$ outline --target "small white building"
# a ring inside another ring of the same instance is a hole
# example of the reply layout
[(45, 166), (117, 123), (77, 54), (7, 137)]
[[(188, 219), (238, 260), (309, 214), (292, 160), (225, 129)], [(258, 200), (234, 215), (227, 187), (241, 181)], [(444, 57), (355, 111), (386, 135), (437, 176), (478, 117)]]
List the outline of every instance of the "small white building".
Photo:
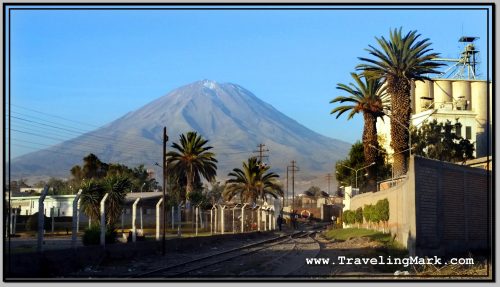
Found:
[[(76, 195), (47, 195), (44, 202), (44, 213), (47, 217), (51, 217), (51, 209), (54, 213), (54, 217), (72, 216), (73, 208), (73, 201)], [(31, 215), (38, 212), (39, 204), (39, 196), (22, 196), (18, 197), (11, 197), (11, 207), (14, 208), (19, 209), (19, 215)]]

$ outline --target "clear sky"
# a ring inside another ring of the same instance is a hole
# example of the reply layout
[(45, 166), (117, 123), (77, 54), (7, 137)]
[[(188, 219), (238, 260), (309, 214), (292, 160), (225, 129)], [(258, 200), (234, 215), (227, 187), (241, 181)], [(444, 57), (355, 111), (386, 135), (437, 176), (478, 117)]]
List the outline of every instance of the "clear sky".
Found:
[[(10, 42), (12, 115), (26, 119), (28, 115), (90, 131), (138, 108), (180, 86), (202, 79), (236, 83), (252, 91), (255, 95), (314, 131), (327, 136), (353, 142), (361, 138), (362, 128), (362, 115), (348, 121), (343, 116), (337, 120), (329, 112), (335, 107), (328, 101), (343, 93), (335, 88), (337, 83), (348, 83), (360, 56), (367, 56), (365, 49), (370, 44), (375, 45), (375, 36), (388, 36), (389, 29), (402, 26), (404, 32), (415, 29), (433, 43), (432, 48), (444, 57), (457, 58), (463, 47), (457, 40), (463, 35), (480, 37), (476, 45), (481, 52), (480, 77), (486, 79), (487, 49), (487, 13), (478, 6), (469, 6), (467, 10), (436, 10), (436, 6), (418, 10), (358, 10), (363, 6), (355, 6), (359, 9), (299, 11), (283, 10), (274, 11), (268, 10), (148, 10), (144, 11), (90, 10), (11, 10)], [(25, 133), (13, 131), (11, 136), (24, 141), (13, 142), (12, 157), (73, 137), (74, 133), (61, 133), (45, 138), (26, 133), (29, 127), (36, 133), (36, 126), (13, 118), (13, 129), (24, 129)], [(64, 119), (86, 123), (78, 124)]]

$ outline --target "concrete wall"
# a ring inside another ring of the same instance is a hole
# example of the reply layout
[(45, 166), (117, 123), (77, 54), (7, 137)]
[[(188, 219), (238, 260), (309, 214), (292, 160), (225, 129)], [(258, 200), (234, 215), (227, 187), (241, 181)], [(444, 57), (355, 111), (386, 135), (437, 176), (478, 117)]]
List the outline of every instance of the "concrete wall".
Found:
[(474, 250), (490, 248), (488, 237), (491, 218), (488, 213), (492, 190), (488, 188), (488, 172), (482, 169), (469, 167), (433, 160), (426, 159), (417, 157), (415, 161), (416, 180), (416, 201), (415, 212), (417, 219), (417, 228), (416, 247), (422, 254), (440, 254), (461, 253)]
[(414, 253), (414, 244), (416, 231), (415, 214), (415, 185), (413, 165), (413, 156), (410, 161), (408, 176), (401, 184), (385, 190), (377, 192), (369, 192), (354, 196), (350, 200), (350, 210), (355, 210), (360, 207), (364, 208), (364, 205), (375, 204), (379, 200), (388, 199), (390, 212), (388, 224), (387, 226), (391, 233), (396, 235), (396, 240), (409, 249), (410, 254)]
[(409, 171), (405, 180), (395, 187), (378, 192), (365, 193), (354, 197), (350, 199), (350, 211), (368, 204), (374, 204), (379, 200), (387, 198), (389, 202), (390, 214), (388, 227), (391, 232), (401, 244), (408, 248), (411, 255), (441, 255), (459, 253), (492, 248), (489, 240), (491, 217), (488, 212), (491, 201), (491, 188), (488, 188), (488, 171), (480, 169), (418, 157), (411, 157)]

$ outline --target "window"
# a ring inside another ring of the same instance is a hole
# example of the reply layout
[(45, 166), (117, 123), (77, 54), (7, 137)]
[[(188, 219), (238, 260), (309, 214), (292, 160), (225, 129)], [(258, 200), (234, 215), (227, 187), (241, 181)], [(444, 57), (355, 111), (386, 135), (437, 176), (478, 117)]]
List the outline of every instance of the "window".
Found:
[(469, 140), (472, 138), (472, 131), (471, 126), (466, 126), (466, 139)]
[(461, 137), (461, 127), (458, 123), (456, 126), (455, 124), (455, 129), (456, 135), (457, 137)]

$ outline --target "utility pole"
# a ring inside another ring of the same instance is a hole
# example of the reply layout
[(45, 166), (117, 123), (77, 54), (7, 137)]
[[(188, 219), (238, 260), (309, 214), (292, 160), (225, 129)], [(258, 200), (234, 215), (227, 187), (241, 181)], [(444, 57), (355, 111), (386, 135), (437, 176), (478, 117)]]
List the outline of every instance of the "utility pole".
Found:
[(290, 168), (291, 168), (292, 176), (292, 212), (296, 211), (295, 210), (295, 206), (294, 187), (295, 172), (300, 170), (298, 168), (296, 165), (296, 161), (294, 160), (292, 160), (291, 163), (292, 164)]
[(289, 174), (289, 167), (287, 164), (286, 169), (286, 196), (287, 202), (285, 203), (288, 203), (289, 186), (288, 182)]
[(332, 177), (332, 176), (329, 172), (326, 176), (326, 177), (328, 184), (328, 193), (330, 196), (330, 184)]
[(163, 152), (162, 156), (163, 160), (162, 166), (163, 170), (163, 193), (162, 197), (163, 201), (163, 221), (162, 242), (162, 255), (165, 255), (166, 232), (166, 205), (167, 207), (166, 200), (166, 177), (167, 173), (166, 171), (167, 167), (166, 152), (166, 147), (168, 139), (166, 128), (167, 127), (164, 127), (163, 132)]
[(259, 153), (258, 158), (259, 158), (259, 162), (261, 163), (263, 162), (263, 158), (267, 158), (268, 156), (269, 155), (264, 155), (265, 152), (269, 152), (269, 149), (265, 149), (263, 148), (267, 145), (263, 144), (260, 144), (257, 146), (259, 150), (255, 151), (252, 152), (257, 152)]
[[(253, 151), (259, 153), (259, 165), (260, 167), (264, 167), (263, 160), (264, 157), (269, 157), (266, 155), (264, 155), (264, 152), (268, 152), (270, 150), (268, 149), (264, 149), (265, 145), (265, 144), (260, 143), (257, 147), (260, 149), (257, 151)], [(259, 191), (262, 196), (263, 193), (263, 188), (262, 183), (259, 188)]]

